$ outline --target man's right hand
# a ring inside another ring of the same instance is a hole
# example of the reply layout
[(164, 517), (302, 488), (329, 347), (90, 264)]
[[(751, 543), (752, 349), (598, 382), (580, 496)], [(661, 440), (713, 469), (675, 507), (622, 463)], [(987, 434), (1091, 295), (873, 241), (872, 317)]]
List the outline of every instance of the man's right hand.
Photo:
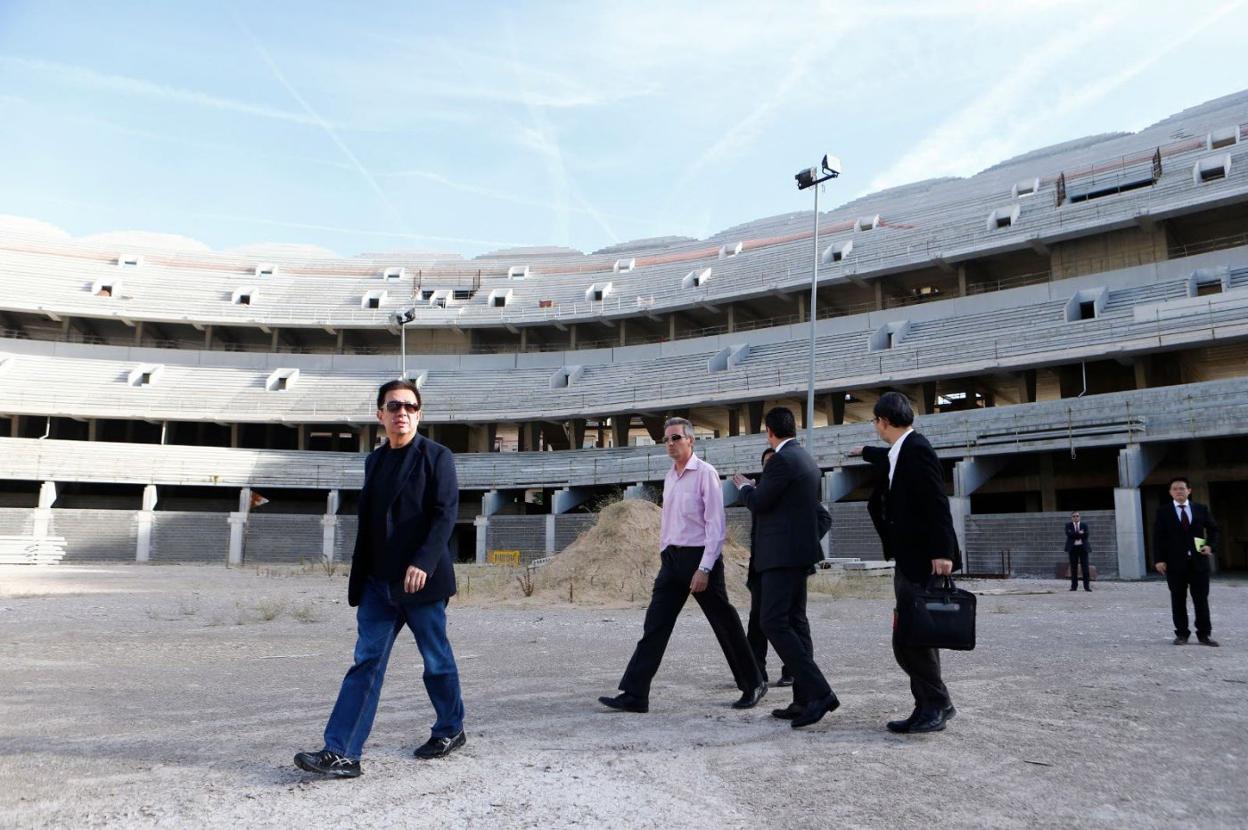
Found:
[(864, 450), (864, 446), (859, 445), (851, 448), (847, 452), (848, 457), (861, 457)]
[(1159, 562), (1155, 564), (1155, 570), (1162, 575), (1166, 574), (1167, 567), (1165, 562)]

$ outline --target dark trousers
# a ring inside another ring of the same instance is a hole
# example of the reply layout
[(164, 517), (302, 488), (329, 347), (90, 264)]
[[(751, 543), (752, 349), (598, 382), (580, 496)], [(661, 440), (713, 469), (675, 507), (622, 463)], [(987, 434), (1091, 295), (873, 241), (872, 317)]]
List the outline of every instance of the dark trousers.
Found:
[[(651, 599), (643, 625), (643, 635), (636, 647), (618, 687), (622, 691), (648, 700), (651, 683), (660, 665), (678, 616), (691, 592), (690, 584), (703, 556), (703, 548), (669, 546), (662, 551), (660, 568), (655, 580)], [(711, 626), (733, 674), (737, 686), (744, 692), (756, 688), (762, 681), (761, 673), (755, 662), (737, 611), (732, 605), (726, 592), (723, 561), (721, 556), (710, 573), (708, 587), (703, 591), (693, 595)]]
[(1210, 582), (1210, 572), (1207, 566), (1202, 568), (1194, 559), (1167, 563), (1166, 579), (1170, 591), (1173, 622), (1176, 636), (1185, 638), (1190, 637), (1191, 632), (1188, 626), (1187, 595), (1190, 592), (1195, 615), (1196, 632), (1199, 637), (1208, 637), (1212, 629), (1208, 598)]
[[(894, 610), (892, 645), (896, 661), (910, 679), (910, 687), (917, 709), (926, 713), (947, 707), (951, 703), (949, 695), (941, 676), (939, 649), (910, 646), (900, 641), (897, 622), (898, 611)], [(898, 608), (905, 603), (911, 592), (924, 586), (913, 584), (897, 571), (894, 578), (895, 595)]]
[[(813, 658), (813, 651), (805, 610), (806, 606), (808, 566), (793, 568), (781, 568), (762, 571), (758, 576), (760, 592), (760, 624), (764, 634), (794, 679), (794, 701), (804, 703), (821, 699), (831, 694), (832, 690)], [(795, 622), (797, 616), (802, 620), (803, 636)]]
[(1078, 571), (1080, 564), (1082, 568), (1083, 580), (1085, 588), (1089, 588), (1090, 573), (1089, 568), (1089, 556), (1085, 546), (1074, 546), (1069, 552), (1071, 587), (1073, 589), (1078, 587)]
[[(765, 682), (768, 678), (766, 669), (767, 639), (762, 629), (761, 618), (761, 588), (759, 584), (759, 575), (755, 572), (751, 572), (747, 585), (751, 595), (751, 602), (747, 628), (747, 638), (756, 662)], [(808, 652), (813, 655), (813, 646), (808, 619), (806, 613), (806, 595), (803, 589), (800, 605), (794, 605), (790, 619), (792, 626), (802, 640)], [(781, 667), (781, 677), (791, 677), (792, 673), (787, 665)]]

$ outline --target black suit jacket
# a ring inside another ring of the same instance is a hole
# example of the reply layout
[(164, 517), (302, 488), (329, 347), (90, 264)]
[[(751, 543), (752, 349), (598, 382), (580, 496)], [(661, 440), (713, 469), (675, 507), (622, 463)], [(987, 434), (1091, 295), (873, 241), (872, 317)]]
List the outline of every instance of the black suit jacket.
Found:
[(888, 481), (888, 448), (867, 446), (863, 451), (863, 458), (874, 465), (882, 477), (868, 504), (869, 513), (881, 539), (885, 558), (895, 560), (898, 571), (913, 583), (925, 583), (932, 574), (932, 559), (951, 559), (955, 572), (963, 567), (944, 486), (943, 470), (935, 451), (925, 437), (917, 432), (910, 432), (902, 443), (891, 486)]
[[(402, 592), (402, 582), (391, 585), (393, 596), (400, 602), (416, 604), (445, 600), (457, 593), (449, 540), (458, 516), (458, 483), (452, 454), (449, 449), (417, 434), (399, 472), (399, 482), (387, 518), (387, 538), (381, 543), (398, 551), (402, 560), (427, 572), (424, 589), (411, 594)], [(348, 588), (349, 605), (359, 605), (369, 571), (374, 542), (368, 517), (373, 491), (371, 478), (381, 454), (390, 450), (384, 445), (368, 455), (365, 462), (365, 480), (359, 503), (359, 522)]]
[(1074, 543), (1077, 539), (1081, 539), (1083, 543), (1081, 547), (1084, 552), (1090, 553), (1091, 549), (1089, 537), (1088, 523), (1080, 521), (1079, 533), (1075, 533), (1073, 521), (1066, 523), (1065, 530), (1066, 537), (1065, 550), (1068, 554), (1073, 551), (1075, 547)]
[(1193, 538), (1205, 538), (1209, 547), (1215, 547), (1219, 534), (1218, 528), (1206, 506), (1189, 500), (1188, 505), (1191, 511), (1190, 528), (1185, 531), (1182, 527), (1172, 500), (1167, 499), (1159, 508), (1154, 522), (1153, 537), (1154, 562), (1164, 562), (1169, 567), (1173, 565), (1185, 565), (1190, 561), (1197, 570), (1206, 570), (1210, 568), (1209, 558), (1195, 549)]
[(753, 515), (752, 569), (758, 572), (780, 568), (807, 567), (823, 559), (821, 538), (820, 499), (821, 472), (811, 457), (796, 441), (790, 441), (770, 459), (756, 487), (745, 487), (740, 498)]

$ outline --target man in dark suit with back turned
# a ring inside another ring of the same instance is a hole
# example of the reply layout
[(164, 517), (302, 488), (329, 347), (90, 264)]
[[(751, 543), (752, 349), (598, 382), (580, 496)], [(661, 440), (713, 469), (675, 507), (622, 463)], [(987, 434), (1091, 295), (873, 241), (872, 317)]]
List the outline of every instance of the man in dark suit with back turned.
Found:
[[(1190, 637), (1186, 601), (1190, 590), (1195, 615), (1196, 633), (1201, 644), (1215, 647), (1220, 644), (1210, 637), (1212, 628), (1208, 600), (1213, 547), (1220, 533), (1207, 507), (1190, 500), (1191, 488), (1187, 478), (1180, 476), (1172, 479), (1169, 485), (1170, 498), (1159, 507), (1154, 525), (1153, 538), (1155, 569), (1166, 577), (1170, 593), (1176, 646), (1187, 643)], [(1196, 539), (1205, 540), (1198, 549)]]
[[(879, 469), (882, 479), (869, 503), (869, 511), (882, 542), (885, 558), (895, 560), (894, 588), (899, 609), (914, 590), (923, 587), (933, 575), (945, 576), (961, 568), (961, 558), (953, 526), (940, 461), (927, 439), (913, 430), (914, 413), (907, 398), (896, 392), (887, 392), (875, 403), (873, 423), (876, 431), (890, 448), (864, 447), (852, 450)], [(900, 641), (895, 610), (892, 643), (896, 661), (908, 675), (916, 707), (907, 719), (887, 722), (888, 730), (899, 733), (923, 733), (944, 730), (946, 721), (956, 714), (941, 675), (938, 649), (912, 646)]]
[(1069, 591), (1076, 591), (1078, 586), (1079, 565), (1082, 565), (1084, 587), (1085, 591), (1090, 591), (1090, 574), (1089, 565), (1090, 547), (1089, 532), (1087, 524), (1081, 521), (1081, 516), (1077, 511), (1071, 514), (1071, 522), (1066, 523), (1065, 530), (1066, 537), (1065, 548), (1069, 558), (1071, 586)]
[(839, 701), (813, 659), (813, 654), (794, 625), (795, 618), (805, 619), (807, 580), (812, 565), (823, 558), (820, 541), (820, 471), (810, 454), (796, 442), (795, 418), (790, 410), (777, 406), (764, 415), (768, 443), (776, 450), (757, 486), (738, 473), (733, 480), (741, 490), (741, 499), (754, 516), (755, 534), (752, 562), (760, 589), (760, 616), (763, 633), (794, 678), (794, 698), (801, 706), (772, 713), (790, 721), (793, 729), (811, 725), (839, 706)]
[(414, 751), (419, 759), (443, 757), (465, 744), (464, 711), (456, 662), (446, 632), (446, 606), (457, 589), (448, 542), (458, 516), (458, 486), (452, 451), (417, 434), (422, 405), (419, 389), (408, 380), (395, 380), (381, 385), (377, 397), (377, 418), (387, 434), (387, 443), (372, 452), (365, 461), (365, 478), (359, 504), (359, 523), (348, 587), (349, 606), (357, 607), (357, 637), (353, 665), (347, 672), (324, 732), (324, 748), (318, 752), (299, 752), (294, 759), (299, 768), (331, 777), (352, 778), (361, 775), (360, 755), (373, 723), (392, 646), (405, 624), (412, 630), (424, 664), (423, 681), (436, 715), (430, 739)]

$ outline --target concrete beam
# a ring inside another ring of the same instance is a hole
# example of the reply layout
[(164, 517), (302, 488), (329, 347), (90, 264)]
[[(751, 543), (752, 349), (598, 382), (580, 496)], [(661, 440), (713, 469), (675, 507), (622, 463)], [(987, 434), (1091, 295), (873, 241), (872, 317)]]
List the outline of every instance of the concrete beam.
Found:
[(552, 513), (557, 514), (566, 513), (587, 501), (593, 493), (586, 488), (571, 487), (558, 490), (554, 492), (552, 502)]
[(490, 490), (483, 494), (482, 501), (482, 515), (487, 518), (500, 512), (507, 503), (505, 495), (496, 490)]
[(955, 463), (953, 473), (955, 494), (960, 497), (968, 497), (990, 480), (1006, 465), (1009, 457), (1001, 456), (966, 458)]
[(1119, 486), (1123, 488), (1137, 488), (1141, 486), (1149, 474), (1153, 471), (1164, 456), (1164, 448), (1155, 444), (1140, 444), (1126, 447), (1120, 450), (1118, 458)]
[(847, 467), (838, 467), (824, 474), (822, 478), (823, 501), (830, 504), (840, 501), (862, 486), (870, 482), (874, 471), (870, 465)]

